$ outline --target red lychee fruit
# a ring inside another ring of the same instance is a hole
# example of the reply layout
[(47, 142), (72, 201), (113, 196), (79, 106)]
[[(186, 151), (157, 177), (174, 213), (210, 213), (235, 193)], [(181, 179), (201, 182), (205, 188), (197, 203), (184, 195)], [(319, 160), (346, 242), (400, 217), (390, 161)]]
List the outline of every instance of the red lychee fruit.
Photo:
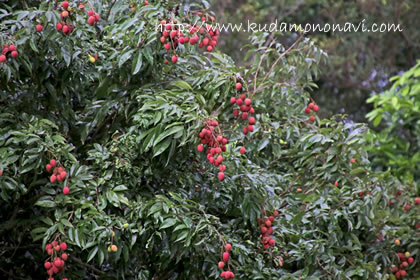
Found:
[(223, 255), (223, 260), (226, 264), (229, 260), (229, 253), (228, 252), (224, 252)]
[(66, 185), (63, 189), (63, 193), (64, 195), (68, 195), (70, 191), (69, 187), (67, 186)]

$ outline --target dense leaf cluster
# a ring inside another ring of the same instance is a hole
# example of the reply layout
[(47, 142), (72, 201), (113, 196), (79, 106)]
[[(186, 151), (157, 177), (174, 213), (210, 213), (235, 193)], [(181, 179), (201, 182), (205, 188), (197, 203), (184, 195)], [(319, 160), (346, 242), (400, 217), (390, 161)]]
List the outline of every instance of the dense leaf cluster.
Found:
[[(390, 266), (397, 263), (396, 251), (410, 251), (417, 260), (406, 270), (411, 277), (417, 274), (419, 239), (415, 224), (420, 210), (418, 206), (404, 214), (403, 205), (412, 203), (415, 184), (402, 185), (387, 172), (376, 171), (368, 159), (365, 124), (345, 124), (340, 118), (309, 122), (305, 111), (320, 63), (326, 55), (308, 38), (296, 34), (294, 49), (274, 41), (267, 45), (267, 34), (255, 34), (244, 51), (250, 67), (237, 67), (231, 58), (220, 52), (208, 53), (192, 48), (180, 49), (178, 64), (163, 64), (165, 54), (155, 27), (164, 17), (192, 23), (195, 18), (191, 11), (208, 11), (207, 2), (185, 5), (171, 1), (151, 1), (146, 7), (143, 1), (90, 1), (85, 10), (93, 8), (102, 18), (94, 27), (87, 24), (87, 11), (78, 10), (75, 2), (69, 19), (75, 26), (74, 32), (67, 36), (54, 29), (59, 19), (58, 2), (13, 1), (0, 5), (0, 45), (15, 43), (21, 51), (18, 59), (0, 64), (0, 170), (4, 171), (0, 179), (0, 273), (7, 279), (47, 279), (44, 266), (46, 244), (56, 239), (67, 242), (68, 257), (64, 275), (71, 279), (218, 279), (221, 271), (217, 266), (227, 242), (233, 246), (229, 264), (237, 279), (387, 279)], [(227, 168), (225, 181), (218, 180), (214, 169), (196, 149), (199, 131), (207, 119), (217, 119), (228, 141), (224, 162)], [(235, 84), (237, 79), (244, 81), (244, 89), (252, 98), (257, 120), (254, 132), (244, 136), (233, 113), (229, 98), (236, 95)], [(276, 246), (267, 250), (262, 248), (257, 218), (272, 214), (275, 209), (279, 214), (273, 226)], [(53, 158), (65, 167), (68, 175), (65, 183), (50, 183), (45, 165)], [(400, 202), (388, 207), (398, 189), (404, 190)], [(64, 195), (61, 190), (66, 183), (70, 186), (70, 195)], [(45, 25), (42, 32), (34, 31), (37, 23)], [(245, 145), (248, 152), (242, 156), (238, 150)], [(393, 245), (396, 238), (402, 239), (400, 247)], [(90, 62), (89, 56), (99, 56), (95, 62)], [(117, 252), (107, 249), (112, 245), (117, 246)]]

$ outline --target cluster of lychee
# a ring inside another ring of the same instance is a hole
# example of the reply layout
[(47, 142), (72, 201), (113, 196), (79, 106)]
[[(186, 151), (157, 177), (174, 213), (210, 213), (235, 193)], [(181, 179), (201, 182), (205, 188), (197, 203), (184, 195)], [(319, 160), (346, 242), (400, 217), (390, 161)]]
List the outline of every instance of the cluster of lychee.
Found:
[[(408, 213), (411, 210), (412, 206), (409, 202), (406, 202), (403, 209), (404, 209), (404, 213)], [(394, 195), (397, 199), (397, 203), (400, 203), (401, 201), (400, 197), (399, 199), (398, 197), (402, 195), (402, 191), (400, 190), (398, 190)], [(414, 204), (416, 205), (420, 205), (420, 197), (416, 197), (414, 200)], [(389, 200), (388, 204), (389, 206), (393, 206), (395, 203), (395, 201), (393, 200)]]
[(100, 16), (97, 12), (96, 14), (93, 10), (89, 10), (91, 11), (88, 11), (88, 24), (92, 26), (97, 22), (100, 21)]
[[(114, 241), (115, 233), (113, 230), (112, 233), (111, 244), (112, 245), (108, 246), (108, 252), (116, 252), (118, 251), (118, 247), (114, 244), (113, 245)], [(125, 224), (124, 227), (125, 228), (126, 228)], [(128, 223), (127, 226), (128, 228)]]
[(226, 166), (222, 164), (223, 160), (222, 153), (226, 151), (226, 144), (228, 143), (228, 139), (223, 136), (220, 129), (219, 124), (216, 120), (209, 120), (205, 122), (205, 126), (199, 134), (201, 140), (201, 144), (197, 145), (197, 149), (200, 153), (204, 151), (204, 146), (202, 145), (207, 145), (207, 158), (210, 163), (211, 164), (219, 168), (218, 179), (222, 181), (225, 177), (224, 171), (226, 170)]
[[(55, 274), (62, 273), (64, 272), (65, 262), (68, 258), (68, 255), (63, 252), (67, 250), (67, 245), (64, 241), (60, 243), (56, 241), (52, 241), (51, 243), (47, 244), (45, 249), (50, 257), (49, 258), (49, 259), (45, 261), (44, 266), (47, 271), (48, 276), (49, 274), (49, 279), (47, 280), (54, 280), (53, 275)], [(67, 278), (62, 278), (62, 280), (67, 280)]]
[(405, 269), (410, 265), (414, 263), (414, 257), (413, 259), (410, 255), (410, 252), (406, 252), (404, 253), (397, 253), (400, 263), (399, 268), (398, 266), (394, 266), (390, 268), (390, 271), (395, 274), (395, 278), (400, 279), (404, 278), (407, 274), (406, 270)]
[[(177, 63), (178, 59), (176, 51), (179, 45), (189, 44), (192, 45), (199, 43), (199, 48), (206, 47), (207, 51), (211, 52), (217, 46), (218, 40), (219, 30), (208, 24), (205, 25), (205, 27), (196, 25), (185, 25), (171, 21), (162, 20), (160, 24), (161, 28), (161, 35), (160, 40), (166, 50), (172, 55), (171, 59), (172, 63)], [(163, 64), (168, 64), (169, 62), (166, 58)], [(202, 20), (206, 21), (206, 17), (203, 17)], [(188, 31), (185, 35), (183, 31)]]
[(62, 22), (56, 24), (56, 29), (57, 31), (61, 31), (66, 35), (68, 35), (72, 33), (75, 27), (73, 24), (67, 23), (66, 22), (69, 16), (72, 11), (72, 7), (70, 7), (68, 1), (64, 1), (61, 3), (61, 7), (59, 8), (60, 12), (61, 10), (60, 15)]
[[(305, 114), (309, 115), (311, 112), (312, 111), (316, 113), (319, 111), (319, 106), (314, 104), (314, 103), (311, 102), (308, 106), (308, 107), (305, 108)], [(309, 119), (309, 120), (311, 123), (315, 121), (315, 115), (311, 115)]]
[[(60, 167), (57, 166), (57, 162), (55, 159), (51, 159), (49, 163), (46, 165), (46, 169), (49, 173), (50, 172), (52, 171), (53, 173), (50, 177), (50, 181), (51, 183), (55, 183), (56, 181), (61, 182), (63, 182), (67, 176), (67, 173), (64, 168), (60, 166)], [(66, 195), (70, 192), (70, 190), (68, 186), (65, 186), (63, 189), (63, 194)]]
[(10, 53), (10, 57), (14, 59), (18, 56), (18, 54), (17, 49), (15, 45), (11, 45), (9, 46), (8, 44), (4, 44), (3, 49), (1, 52), (0, 59), (0, 63), (6, 62), (8, 54)]
[[(254, 117), (252, 116), (255, 112), (255, 111), (251, 104), (252, 104), (252, 100), (246, 96), (247, 95), (243, 93), (238, 96), (234, 97), (231, 97), (230, 102), (233, 105), (237, 104), (236, 105), (240, 108), (238, 109), (234, 109), (232, 114), (236, 117), (241, 117), (239, 118), (247, 122), (247, 123), (244, 128), (243, 126), (242, 132), (246, 135), (250, 132), (251, 132), (255, 131), (254, 130), (253, 124), (254, 125), (256, 121)], [(237, 94), (242, 91), (243, 88), (241, 83), (237, 82), (235, 86)]]
[[(221, 260), (218, 264), (218, 266), (220, 269), (224, 269), (225, 265), (229, 262), (230, 255), (229, 251), (230, 253), (232, 249), (232, 245), (228, 243), (225, 246), (225, 251), (222, 255), (222, 262)], [(229, 270), (223, 271), (221, 272), (220, 277), (226, 279), (233, 279), (235, 276), (233, 272), (228, 269)]]
[(270, 248), (270, 247), (274, 247), (276, 243), (275, 242), (271, 235), (273, 234), (274, 230), (272, 226), (275, 220), (275, 219), (279, 214), (277, 210), (274, 210), (272, 216), (267, 217), (263, 218), (260, 218), (256, 221), (258, 222), (260, 227), (261, 237), (260, 241), (264, 246), (264, 250), (266, 250)]

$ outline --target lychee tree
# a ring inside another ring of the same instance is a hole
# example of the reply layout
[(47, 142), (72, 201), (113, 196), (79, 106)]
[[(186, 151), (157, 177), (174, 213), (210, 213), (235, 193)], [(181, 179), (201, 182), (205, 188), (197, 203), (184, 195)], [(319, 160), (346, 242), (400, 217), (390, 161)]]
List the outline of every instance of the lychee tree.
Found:
[[(364, 124), (344, 124), (340, 115), (330, 121), (317, 118), (318, 107), (310, 96), (321, 62), (327, 55), (310, 40), (299, 34), (285, 46), (270, 39), (268, 34), (253, 34), (250, 44), (240, 50), (250, 63), (248, 68), (237, 67), (232, 59), (217, 50), (217, 36), (233, 36), (212, 28), (218, 17), (210, 12), (206, 1), (183, 4), (172, 1), (45, 1), (10, 1), (1, 5), (0, 45), (5, 59), (0, 64), (0, 156), (1, 238), (0, 271), (8, 279), (271, 279), (383, 279), (395, 277), (392, 271), (401, 258), (397, 255), (395, 239), (401, 238), (391, 225), (400, 221), (396, 216), (401, 209), (390, 208), (388, 190), (398, 188), (400, 183), (387, 173), (373, 171), (367, 156)], [(404, 214), (408, 222), (405, 228), (412, 236), (405, 235), (399, 247), (410, 253), (413, 262), (394, 271), (414, 277), (417, 253), (414, 221), (420, 210), (415, 205)], [(9, 46), (14, 46), (19, 55), (13, 57)]]

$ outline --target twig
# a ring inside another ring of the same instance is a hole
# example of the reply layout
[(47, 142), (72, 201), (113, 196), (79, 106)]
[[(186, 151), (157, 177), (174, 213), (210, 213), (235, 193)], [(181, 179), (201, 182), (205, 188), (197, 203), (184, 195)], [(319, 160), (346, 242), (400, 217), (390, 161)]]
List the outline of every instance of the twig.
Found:
[(270, 74), (273, 72), (274, 68), (280, 60), (292, 50), (302, 39), (304, 35), (304, 33), (301, 33), (301, 34), (297, 40), (284, 52), (283, 52), (273, 64), (270, 69), (265, 76), (261, 83), (262, 84), (263, 84)]
[(105, 18), (108, 23), (108, 19), (111, 11), (114, 5), (117, 1), (118, 0), (114, 0), (111, 4), (109, 9), (106, 15), (106, 18)]
[(317, 262), (318, 264), (321, 268), (335, 279), (335, 276), (328, 270), (322, 265), (319, 259), (320, 258), (317, 258)]
[(75, 261), (77, 263), (88, 268), (93, 271), (101, 275), (107, 275), (107, 277), (110, 277), (114, 279), (118, 279), (114, 276), (112, 276), (107, 273), (96, 268), (95, 266), (91, 265), (88, 264), (84, 262), (80, 259), (76, 257), (72, 256), (71, 255), (71, 259)]

